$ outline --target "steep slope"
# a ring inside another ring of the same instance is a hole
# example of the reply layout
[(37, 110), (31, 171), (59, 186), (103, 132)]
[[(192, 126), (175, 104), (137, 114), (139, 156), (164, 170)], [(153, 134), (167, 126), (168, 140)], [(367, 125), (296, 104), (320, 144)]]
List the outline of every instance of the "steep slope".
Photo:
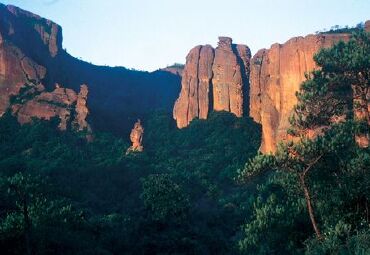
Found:
[(62, 30), (60, 26), (48, 20), (13, 6), (0, 5), (0, 115), (10, 107), (10, 100), (12, 96), (18, 96), (22, 88), (32, 80), (35, 85), (42, 84), (45, 88), (45, 92), (53, 92), (57, 83), (61, 87), (73, 90), (77, 94), (80, 89), (81, 84), (86, 84), (89, 92), (85, 106), (88, 106), (90, 113), (88, 119), (94, 130), (108, 130), (119, 134), (128, 135), (133, 125), (138, 118), (144, 119), (149, 112), (159, 108), (170, 112), (180, 88), (180, 76), (164, 71), (157, 71), (152, 73), (129, 70), (122, 67), (116, 67), (96, 66), (70, 56), (62, 47)]
[(242, 117), (246, 106), (245, 99), (248, 98), (246, 92), (249, 86), (249, 61), (251, 56), (249, 48), (244, 45), (236, 45), (232, 44), (232, 39), (227, 37), (219, 37), (218, 47), (214, 49), (209, 45), (201, 46), (197, 46), (190, 51), (186, 59), (186, 64), (183, 72), (181, 85), (182, 85), (180, 94), (175, 104), (173, 112), (173, 116), (176, 121), (179, 128), (186, 127), (194, 118), (207, 119), (208, 113), (213, 110), (218, 111), (227, 111), (233, 113), (238, 117)]

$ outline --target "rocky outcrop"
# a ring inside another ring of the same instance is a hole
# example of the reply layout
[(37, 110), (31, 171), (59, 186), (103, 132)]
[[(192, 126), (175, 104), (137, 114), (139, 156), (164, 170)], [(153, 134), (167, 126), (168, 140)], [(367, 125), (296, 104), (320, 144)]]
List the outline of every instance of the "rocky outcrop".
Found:
[(370, 32), (370, 20), (369, 20), (365, 22), (364, 27), (365, 31)]
[[(31, 122), (33, 118), (48, 120), (55, 117), (60, 118), (59, 128), (65, 131), (72, 121), (75, 123), (74, 128), (80, 130), (90, 129), (86, 120), (88, 112), (86, 104), (88, 90), (86, 85), (81, 86), (81, 90), (78, 96), (73, 89), (63, 88), (57, 84), (53, 91), (48, 91), (44, 86), (43, 81), (47, 72), (46, 68), (38, 64), (26, 55), (20, 48), (15, 46), (13, 42), (4, 38), (12, 36), (18, 32), (8, 16), (3, 19), (8, 22), (8, 29), (1, 27), (0, 33), (1, 37), (0, 44), (0, 116), (4, 114), (10, 107), (12, 114), (16, 116), (19, 122), (23, 124)], [(34, 14), (25, 11), (13, 6), (6, 6), (7, 16), (12, 15), (21, 20), (26, 19), (39, 34), (42, 41), (48, 47), (51, 56), (55, 56), (59, 48), (58, 40), (59, 26)], [(70, 120), (72, 115), (76, 116), (74, 120)], [(6, 32), (5, 36), (2, 35)]]
[(197, 46), (190, 51), (186, 59), (186, 64), (183, 72), (180, 95), (175, 104), (173, 114), (179, 128), (185, 127), (195, 118), (206, 119), (210, 111), (227, 111), (233, 113), (240, 118), (243, 115), (244, 103), (243, 91), (248, 85), (250, 50), (246, 45), (236, 45), (232, 44), (232, 39), (227, 37), (219, 37), (218, 47), (214, 49), (209, 45), (201, 46)]
[(139, 120), (135, 123), (130, 135), (130, 139), (132, 143), (132, 146), (129, 147), (126, 153), (127, 154), (131, 152), (141, 152), (143, 151), (142, 138), (143, 140), (144, 129), (141, 124), (141, 121)]
[[(50, 56), (55, 56), (61, 46), (61, 30), (59, 26), (52, 22), (26, 11), (20, 9), (14, 6), (5, 6), (0, 4), (1, 21), (0, 28), (0, 117), (8, 109), (11, 104), (11, 98), (22, 98), (23, 104), (25, 100), (25, 95), (29, 98), (33, 96), (36, 92), (40, 92), (40, 88), (45, 89), (42, 80), (46, 77), (47, 69), (37, 63), (22, 51), (21, 47), (17, 47), (14, 43), (19, 41), (19, 38), (26, 32), (30, 37), (29, 41), (24, 42), (22, 39), (22, 44), (26, 45), (27, 43), (37, 48), (37, 42), (33, 41), (34, 37), (25, 28), (33, 29), (35, 34), (39, 34), (39, 41), (44, 44), (50, 52)], [(39, 109), (39, 107), (33, 106), (29, 103), (28, 109), (32, 108)], [(16, 105), (11, 108), (19, 108), (19, 101)], [(24, 22), (28, 26), (21, 26)], [(19, 119), (22, 120), (21, 116)]]
[(75, 109), (76, 113), (76, 117), (73, 124), (74, 124), (75, 128), (79, 131), (87, 130), (90, 131), (90, 127), (87, 121), (87, 117), (89, 113), (89, 108), (88, 110), (87, 104), (88, 86), (84, 84), (82, 85), (81, 85), (79, 94), (77, 96), (76, 104)]
[[(86, 105), (87, 86), (82, 84), (80, 93), (77, 96), (76, 92), (71, 89), (62, 88), (57, 84), (54, 90), (50, 92), (45, 91), (44, 87), (41, 85), (36, 88), (30, 86), (26, 86), (26, 90), (21, 94), (14, 98), (14, 102), (12, 105), (12, 114), (16, 116), (20, 124), (31, 123), (33, 118), (48, 120), (55, 118), (59, 118), (59, 128), (65, 131), (72, 122), (76, 131), (81, 131), (86, 129), (90, 132), (90, 128), (86, 120), (88, 112)], [(70, 120), (73, 116), (74, 120)]]
[(26, 84), (31, 83), (37, 86), (44, 77), (46, 73), (46, 69), (33, 61), (24, 55), (20, 50), (9, 43), (5, 42), (0, 42), (0, 116), (3, 115), (6, 110), (9, 106), (11, 97), (19, 94), (21, 89)]
[(273, 44), (269, 50), (263, 49), (257, 52), (251, 60), (250, 91), (250, 115), (254, 120), (262, 125), (262, 142), (260, 150), (263, 152), (275, 152), (277, 143), (288, 139), (287, 132), (289, 125), (289, 120), (294, 106), (297, 102), (296, 93), (299, 89), (300, 85), (305, 79), (305, 74), (317, 68), (313, 59), (314, 54), (320, 49), (324, 47), (329, 47), (340, 40), (349, 40), (349, 34), (321, 34), (317, 35), (309, 35), (305, 37), (295, 37), (283, 44)]

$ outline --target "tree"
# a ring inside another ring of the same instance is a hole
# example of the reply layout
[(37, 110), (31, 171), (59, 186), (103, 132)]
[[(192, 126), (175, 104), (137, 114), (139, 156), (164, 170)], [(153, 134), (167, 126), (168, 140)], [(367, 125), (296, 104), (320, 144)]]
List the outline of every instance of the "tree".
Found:
[(370, 59), (370, 34), (363, 31), (354, 34), (350, 40), (346, 43), (341, 41), (330, 48), (321, 50), (313, 57), (320, 69), (307, 75), (308, 80), (303, 83), (300, 90), (297, 94), (298, 102), (294, 109), (295, 114), (291, 118), (292, 129), (291, 133), (297, 135), (306, 135), (310, 131), (316, 130), (321, 127), (326, 127), (335, 122), (341, 121), (344, 119), (355, 119), (366, 123), (366, 126), (370, 125), (369, 113)]
[(14, 224), (20, 226), (22, 230), (24, 237), (24, 246), (27, 255), (32, 253), (31, 245), (32, 231), (32, 222), (30, 214), (30, 206), (34, 203), (39, 199), (43, 199), (41, 197), (40, 186), (41, 180), (38, 179), (26, 174), (18, 173), (13, 176), (2, 180), (2, 187), (15, 202), (15, 210), (20, 214), (9, 214), (2, 223), (1, 227), (3, 231), (11, 227), (9, 224)]
[[(344, 247), (349, 247), (349, 236), (358, 236), (369, 231), (368, 202), (369, 190), (367, 186), (370, 178), (369, 153), (368, 145), (369, 135), (369, 88), (370, 66), (370, 34), (360, 32), (353, 35), (349, 42), (339, 42), (331, 48), (322, 50), (315, 56), (315, 60), (320, 68), (308, 75), (300, 90), (297, 94), (298, 103), (294, 109), (294, 114), (291, 119), (292, 128), (289, 132), (296, 137), (295, 141), (280, 145), (275, 155), (259, 155), (250, 161), (240, 173), (240, 179), (244, 182), (267, 171), (275, 178), (280, 175), (285, 181), (279, 182), (290, 198), (286, 199), (291, 202), (297, 192), (305, 202), (306, 213), (316, 237), (314, 242), (309, 238), (311, 233), (307, 232), (307, 243), (308, 251), (315, 246), (330, 253), (335, 253)], [(245, 226), (245, 230), (250, 230), (254, 223), (260, 221), (259, 215), (261, 211), (278, 214), (284, 210), (288, 212), (286, 208), (272, 199), (265, 200), (265, 204), (258, 203), (254, 211), (254, 217)], [(246, 249), (256, 245), (245, 237), (242, 248)], [(355, 138), (366, 137), (367, 143), (359, 143), (360, 147), (355, 143)], [(298, 208), (300, 197), (290, 204)], [(291, 226), (292, 230), (296, 224), (293, 219)], [(256, 236), (250, 240), (262, 240)], [(363, 245), (364, 249), (368, 249), (368, 245)], [(335, 246), (329, 244), (335, 241)], [(333, 238), (332, 233), (337, 233)]]
[[(280, 176), (279, 184), (287, 193), (289, 204), (296, 207), (295, 211), (299, 211), (300, 199), (304, 199), (307, 217), (316, 236), (320, 242), (326, 241), (331, 230), (340, 222), (347, 224), (351, 229), (350, 234), (354, 234), (369, 224), (368, 209), (370, 190), (368, 186), (370, 181), (370, 159), (368, 149), (360, 149), (353, 138), (357, 131), (357, 124), (350, 121), (334, 125), (323, 135), (312, 140), (304, 139), (297, 143), (292, 143), (281, 145), (275, 155), (260, 155), (250, 161), (240, 173), (240, 178), (243, 182), (247, 182), (255, 176), (259, 176), (265, 172), (272, 174), (273, 178)], [(262, 210), (264, 206), (275, 206), (269, 199), (266, 202), (257, 207), (255, 214), (258, 215), (258, 210)], [(249, 226), (259, 218), (255, 218), (245, 225)], [(306, 232), (306, 238), (309, 239), (310, 231)], [(295, 229), (295, 222), (290, 228)], [(276, 213), (271, 219), (277, 218)], [(281, 202), (276, 206), (282, 206)], [(287, 212), (284, 216), (289, 217)], [(246, 235), (251, 234), (246, 231)], [(275, 209), (272, 209), (273, 214)]]
[(7, 196), (7, 205), (3, 210), (2, 214), (6, 216), (0, 218), (0, 245), (2, 251), (12, 250), (16, 247), (20, 250), (14, 253), (18, 254), (47, 254), (51, 252), (54, 254), (62, 254), (69, 251), (73, 253), (78, 250), (85, 251), (92, 249), (91, 245), (86, 245), (86, 241), (83, 233), (88, 231), (83, 213), (74, 209), (71, 204), (62, 199), (55, 199), (51, 198), (50, 191), (51, 186), (43, 179), (39, 176), (34, 176), (20, 172), (12, 176), (1, 178), (1, 189)]
[(150, 212), (153, 218), (153, 219), (162, 221), (164, 220), (168, 220), (172, 218), (180, 219), (185, 216), (187, 211), (189, 208), (189, 200), (181, 186), (176, 183), (172, 180), (170, 175), (167, 174), (150, 175), (143, 180), (143, 192), (141, 196), (145, 206)]

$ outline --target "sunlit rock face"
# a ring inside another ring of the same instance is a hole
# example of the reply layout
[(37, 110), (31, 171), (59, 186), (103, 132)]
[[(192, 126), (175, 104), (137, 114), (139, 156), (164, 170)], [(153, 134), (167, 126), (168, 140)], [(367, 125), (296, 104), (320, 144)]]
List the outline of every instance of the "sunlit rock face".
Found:
[(369, 20), (365, 22), (364, 28), (366, 32), (370, 32), (370, 20)]
[(135, 123), (130, 135), (130, 139), (132, 143), (132, 144), (128, 149), (126, 153), (127, 154), (131, 152), (142, 152), (144, 149), (142, 143), (144, 131), (144, 129), (142, 125), (140, 120), (139, 120)]
[(5, 42), (0, 42), (0, 116), (3, 115), (6, 110), (9, 106), (11, 97), (19, 94), (22, 87), (26, 84), (30, 82), (36, 85), (39, 85), (41, 79), (45, 77), (46, 69), (45, 68), (37, 64), (33, 61), (27, 57), (17, 48)]
[(289, 120), (294, 106), (297, 102), (296, 93), (299, 89), (300, 85), (305, 79), (305, 73), (312, 71), (317, 67), (313, 59), (314, 54), (321, 48), (329, 47), (340, 40), (349, 40), (350, 34), (321, 34), (319, 35), (309, 35), (305, 37), (295, 37), (283, 44), (273, 44), (270, 49), (263, 49), (257, 52), (253, 57), (251, 61), (250, 88), (250, 115), (254, 120), (262, 125), (262, 141), (260, 150), (265, 153), (275, 151), (278, 142), (283, 141), (288, 139), (287, 132), (289, 125)]
[(213, 107), (215, 111), (226, 111), (234, 113), (237, 117), (241, 117), (243, 114), (243, 93), (242, 89), (243, 83), (241, 74), (243, 70), (240, 65), (237, 58), (237, 54), (233, 51), (231, 38), (221, 37), (220, 36), (218, 46), (215, 51), (215, 57), (212, 69), (214, 76), (212, 80), (213, 86)]
[(210, 111), (227, 111), (233, 113), (240, 118), (243, 114), (244, 108), (244, 101), (243, 90), (248, 86), (250, 51), (248, 47), (244, 45), (236, 45), (232, 44), (232, 39), (227, 37), (219, 37), (218, 47), (214, 50), (211, 45), (197, 46), (190, 51), (188, 55), (182, 77), (182, 86), (180, 94), (174, 106), (173, 116), (176, 121), (179, 128), (186, 127), (195, 118), (206, 119)]
[[(10, 98), (19, 94), (21, 89), (27, 84), (31, 83), (36, 86), (39, 85), (40, 81), (45, 77), (46, 69), (27, 56), (23, 51), (7, 40), (7, 38), (16, 36), (25, 31), (18, 31), (14, 21), (18, 19), (30, 21), (31, 19), (35, 19), (32, 27), (35, 31), (40, 31), (42, 24), (47, 25), (45, 20), (41, 20), (41, 18), (36, 15), (30, 13), (13, 6), (8, 6), (0, 5), (0, 13), (1, 17), (0, 30), (0, 115), (3, 115), (4, 113), (10, 105)], [(29, 44), (33, 44), (33, 42), (30, 38)], [(38, 40), (42, 41), (40, 36)]]
[(182, 84), (180, 95), (175, 104), (173, 114), (177, 122), (178, 127), (182, 128), (188, 125), (192, 119), (198, 117), (202, 119), (207, 118), (209, 107), (209, 100), (210, 86), (212, 75), (212, 65), (214, 57), (214, 50), (209, 44), (204, 46), (197, 46), (191, 50), (186, 59), (186, 64), (183, 72), (181, 86)]
[[(61, 48), (61, 28), (56, 24), (48, 20), (14, 6), (9, 6), (0, 5), (1, 20), (0, 29), (0, 115), (3, 115), (7, 109), (11, 109), (12, 114), (15, 115), (19, 122), (23, 124), (31, 122), (33, 118), (48, 120), (55, 117), (60, 119), (59, 129), (66, 130), (71, 121), (76, 121), (76, 130), (83, 130), (89, 128), (86, 119), (88, 112), (86, 104), (87, 94), (87, 86), (83, 84), (79, 95), (72, 89), (62, 87), (62, 85), (56, 84), (54, 90), (47, 90), (43, 82), (48, 71), (44, 66), (40, 65), (26, 54), (33, 46), (37, 52), (42, 52), (44, 58), (54, 58), (58, 53)], [(24, 33), (29, 35), (28, 41), (24, 40)], [(71, 115), (75, 115), (76, 120), (71, 120)], [(21, 46), (16, 45), (18, 42)]]
[(45, 91), (44, 87), (41, 85), (34, 87), (32, 85), (28, 85), (23, 93), (15, 97), (15, 102), (11, 105), (12, 114), (17, 117), (19, 123), (23, 124), (32, 122), (33, 118), (45, 120), (49, 120), (53, 118), (59, 118), (59, 128), (62, 130), (66, 130), (69, 126), (78, 131), (86, 130), (90, 131), (89, 125), (87, 122), (88, 109), (86, 105), (87, 91), (88, 90), (86, 85), (82, 85), (79, 95), (71, 89), (64, 88), (57, 84), (54, 90), (50, 92)]

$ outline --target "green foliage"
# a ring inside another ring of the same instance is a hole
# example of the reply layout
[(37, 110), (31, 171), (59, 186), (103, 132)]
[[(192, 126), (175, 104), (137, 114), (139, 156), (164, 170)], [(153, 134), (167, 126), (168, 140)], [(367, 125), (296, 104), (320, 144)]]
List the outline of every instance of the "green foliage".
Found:
[[(144, 152), (125, 155), (129, 143), (108, 133), (95, 133), (93, 142), (87, 142), (83, 135), (71, 131), (61, 132), (57, 129), (58, 120), (47, 122), (34, 120), (32, 125), (20, 125), (8, 112), (0, 120), (0, 251), (5, 254), (265, 254), (369, 254), (369, 237), (370, 157), (368, 148), (359, 148), (354, 139), (356, 135), (369, 133), (369, 127), (364, 117), (356, 117), (356, 112), (365, 112), (364, 98), (369, 88), (369, 34), (357, 33), (348, 43), (341, 42), (331, 48), (320, 51), (315, 58), (321, 69), (310, 74), (297, 95), (298, 103), (291, 121), (293, 134), (300, 138), (294, 143), (281, 144), (275, 155), (257, 154), (261, 138), (260, 127), (248, 118), (238, 118), (227, 112), (211, 112), (206, 120), (193, 120), (187, 128), (177, 129), (171, 116), (162, 112), (153, 112), (145, 117)], [(304, 137), (312, 130), (320, 134), (311, 140)], [(333, 121), (343, 116), (347, 117), (340, 122)]]
[[(298, 103), (295, 109), (295, 114), (291, 117), (292, 133), (297, 135), (304, 134), (309, 130), (313, 130), (321, 126), (328, 126), (334, 121), (344, 116), (351, 119), (356, 111), (366, 112), (365, 116), (365, 120), (369, 121), (366, 96), (369, 88), (370, 66), (370, 34), (362, 31), (354, 34), (347, 44), (342, 41), (336, 44), (331, 48), (321, 50), (314, 58), (321, 69), (313, 72), (308, 76), (308, 80), (303, 83), (299, 92), (297, 93)], [(353, 99), (355, 103), (353, 106)]]
[(255, 155), (260, 142), (260, 128), (249, 119), (241, 119), (224, 112), (211, 114), (209, 120), (194, 120), (188, 128), (178, 130), (172, 118), (168, 114), (156, 112), (145, 120), (144, 153), (124, 155), (129, 145), (122, 140), (107, 133), (94, 133), (94, 140), (88, 143), (83, 135), (69, 131), (61, 132), (57, 130), (58, 120), (47, 122), (34, 120), (32, 125), (21, 125), (9, 114), (5, 114), (0, 120), (0, 171), (6, 191), (10, 180), (17, 181), (17, 187), (28, 191), (23, 193), (27, 201), (27, 213), (30, 224), (26, 229), (24, 215), (15, 202), (21, 199), (13, 192), (2, 192), (0, 196), (0, 221), (1, 231), (0, 250), (13, 254), (23, 254), (29, 251), (39, 254), (215, 254), (235, 253), (236, 236), (240, 233), (239, 227), (249, 209), (248, 198), (256, 191), (255, 186), (238, 186), (234, 181), (237, 171), (248, 158)]
[[(297, 94), (298, 102), (291, 120), (292, 128), (290, 132), (297, 137), (296, 142), (281, 144), (274, 155), (258, 155), (249, 161), (243, 169), (239, 171), (239, 180), (245, 183), (259, 176), (267, 176), (260, 186), (261, 192), (254, 198), (252, 213), (243, 226), (244, 235), (239, 242), (239, 247), (242, 252), (249, 254), (369, 254), (369, 240), (368, 236), (370, 227), (369, 217), (370, 177), (370, 159), (369, 148), (360, 148), (355, 141), (356, 136), (369, 134), (369, 116), (366, 96), (369, 88), (370, 62), (370, 36), (364, 32), (358, 32), (348, 43), (340, 42), (331, 48), (321, 50), (314, 58), (321, 69), (308, 75)], [(311, 131), (310, 140), (306, 137)], [(312, 132), (317, 133), (313, 137)]]
[(363, 31), (364, 27), (364, 24), (362, 23), (360, 23), (353, 27), (345, 26), (346, 27), (341, 27), (338, 25), (332, 26), (329, 31), (325, 29), (322, 31), (318, 31), (315, 33), (326, 34), (333, 34), (344, 33), (348, 33), (350, 34), (355, 32), (359, 32)]
[(143, 180), (143, 192), (140, 197), (143, 199), (144, 205), (150, 212), (148, 213), (156, 220), (168, 220), (171, 218), (175, 218), (180, 219), (185, 216), (188, 210), (190, 205), (189, 200), (184, 192), (182, 187), (172, 181), (170, 176), (166, 174), (162, 174), (158, 175), (150, 175)]
[[(307, 240), (308, 251), (312, 249), (328, 249), (328, 252), (308, 254), (331, 254), (347, 245), (352, 236), (361, 231), (369, 231), (368, 205), (370, 194), (370, 173), (369, 149), (359, 149), (353, 138), (356, 132), (356, 125), (350, 122), (333, 126), (324, 135), (312, 140), (303, 140), (299, 143), (282, 145), (274, 156), (269, 155), (259, 156), (249, 162), (241, 173), (241, 179), (245, 181), (265, 170), (270, 170), (270, 177), (266, 187), (271, 194), (265, 199), (260, 195), (256, 198), (252, 217), (244, 226), (245, 237), (240, 241), (240, 248), (247, 253), (252, 250), (258, 254), (269, 254), (278, 251), (301, 252), (303, 240)], [(305, 204), (302, 185), (307, 185), (312, 195), (311, 201), (320, 229), (324, 236), (324, 242), (319, 242), (312, 236), (313, 230), (309, 220), (307, 208)], [(299, 228), (299, 234), (281, 236), (281, 232), (289, 233)], [(345, 236), (334, 236), (339, 230), (347, 231)], [(300, 178), (305, 173), (305, 183), (302, 183)], [(284, 196), (277, 196), (283, 192)], [(305, 171), (312, 166), (308, 172)]]
[(358, 255), (369, 254), (370, 250), (370, 230), (356, 231), (354, 234), (351, 230), (351, 225), (342, 222), (338, 222), (333, 228), (328, 230), (325, 240), (320, 242), (315, 239), (311, 239), (306, 242), (307, 248), (305, 254), (309, 255), (334, 254), (345, 254)]
[(46, 254), (50, 253), (57, 254), (74, 250), (78, 247), (81, 249), (88, 249), (88, 246), (84, 246), (80, 243), (84, 240), (77, 240), (72, 237), (78, 235), (82, 237), (86, 223), (81, 213), (75, 210), (67, 201), (53, 198), (50, 194), (50, 186), (42, 179), (39, 176), (35, 177), (28, 174), (17, 173), (13, 176), (1, 179), (1, 189), (6, 195), (7, 208), (2, 212), (6, 215), (0, 219), (0, 244), (3, 252), (10, 253), (23, 253), (32, 254), (36, 252), (39, 254)]

